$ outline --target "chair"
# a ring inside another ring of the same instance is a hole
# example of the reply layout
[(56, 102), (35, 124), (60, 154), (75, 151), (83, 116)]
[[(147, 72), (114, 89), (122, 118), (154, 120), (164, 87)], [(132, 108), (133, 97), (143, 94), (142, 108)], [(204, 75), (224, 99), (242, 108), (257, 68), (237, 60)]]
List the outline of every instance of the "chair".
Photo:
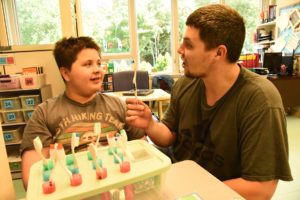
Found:
[[(113, 92), (114, 91), (128, 91), (134, 89), (133, 79), (134, 73), (134, 71), (133, 71), (129, 70), (131, 71), (126, 71), (114, 72), (112, 75)], [(136, 73), (136, 79), (137, 89), (149, 89), (149, 76), (148, 71), (144, 71), (138, 70)]]
[[(133, 79), (134, 73), (135, 72), (131, 70), (130, 71), (126, 71), (114, 72), (112, 75), (113, 92), (120, 91), (128, 91), (134, 89)], [(148, 71), (137, 70), (136, 75), (136, 79), (137, 89), (149, 89), (149, 76)], [(159, 117), (157, 116), (152, 112), (152, 117), (155, 119), (153, 120), (159, 121)], [(145, 102), (145, 103), (149, 105), (149, 102)]]
[(170, 93), (171, 93), (171, 90), (174, 83), (174, 80), (171, 75), (157, 75), (152, 78), (152, 88), (158, 88), (162, 89), (167, 92)]

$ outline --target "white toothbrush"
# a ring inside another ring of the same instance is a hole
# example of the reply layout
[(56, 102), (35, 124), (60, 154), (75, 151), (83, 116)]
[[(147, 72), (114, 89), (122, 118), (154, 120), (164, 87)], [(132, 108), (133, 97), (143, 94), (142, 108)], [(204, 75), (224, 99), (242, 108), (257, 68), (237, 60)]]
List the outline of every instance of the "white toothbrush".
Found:
[(92, 158), (92, 159), (94, 163), (96, 168), (96, 172), (99, 173), (99, 172), (102, 173), (102, 169), (101, 168), (98, 164), (97, 161), (97, 157), (96, 148), (94, 144), (92, 143), (90, 143), (88, 147), (89, 152), (90, 151)]
[(71, 144), (72, 154), (74, 161), (74, 167), (77, 168), (78, 168), (78, 164), (75, 154), (75, 146), (76, 148), (79, 144), (79, 138), (76, 133), (72, 133)]
[(98, 122), (94, 124), (94, 133), (98, 134), (97, 135), (96, 145), (98, 148), (99, 144), (99, 143), (101, 135), (101, 124), (102, 123)]
[(39, 137), (37, 136), (33, 141), (34, 146), (35, 150), (39, 155), (41, 158), (43, 162), (43, 165), (46, 166), (47, 166), (48, 163), (46, 159), (42, 153), (42, 150), (43, 146), (41, 141)]

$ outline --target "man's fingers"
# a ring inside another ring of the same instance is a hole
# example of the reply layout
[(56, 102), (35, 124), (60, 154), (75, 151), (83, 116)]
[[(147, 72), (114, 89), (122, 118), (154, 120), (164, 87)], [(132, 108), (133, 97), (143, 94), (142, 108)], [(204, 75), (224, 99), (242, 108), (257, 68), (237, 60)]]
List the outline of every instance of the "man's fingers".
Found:
[(140, 110), (141, 111), (145, 109), (145, 105), (135, 104), (127, 104), (127, 110)]
[(126, 121), (131, 122), (135, 121), (138, 117), (136, 116), (127, 116), (126, 119)]
[(126, 115), (129, 116), (143, 116), (144, 114), (144, 110), (127, 110)]

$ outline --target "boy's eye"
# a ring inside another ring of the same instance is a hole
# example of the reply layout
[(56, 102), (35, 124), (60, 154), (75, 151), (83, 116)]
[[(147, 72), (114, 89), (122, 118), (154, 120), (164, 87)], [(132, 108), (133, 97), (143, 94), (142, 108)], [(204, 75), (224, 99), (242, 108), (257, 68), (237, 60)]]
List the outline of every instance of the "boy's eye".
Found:
[(83, 66), (88, 67), (92, 66), (92, 63), (91, 62), (87, 62), (83, 64)]

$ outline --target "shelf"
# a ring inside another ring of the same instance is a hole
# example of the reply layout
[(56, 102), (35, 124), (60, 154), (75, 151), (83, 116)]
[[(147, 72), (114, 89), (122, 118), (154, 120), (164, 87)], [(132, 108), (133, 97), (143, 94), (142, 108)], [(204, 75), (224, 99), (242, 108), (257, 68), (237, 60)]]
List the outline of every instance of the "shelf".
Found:
[(275, 26), (276, 25), (276, 21), (275, 20), (270, 22), (269, 22), (257, 25), (257, 28), (263, 28), (269, 26)]
[(20, 145), (22, 140), (21, 140), (17, 142), (13, 142), (5, 143), (6, 146), (13, 145)]
[(10, 123), (6, 123), (0, 124), (3, 126), (1, 127), (15, 126), (26, 125), (26, 122), (20, 122), (18, 123), (12, 123), (8, 124)]
[[(8, 142), (4, 143), (5, 145), (10, 171), (11, 171), (12, 179), (17, 179), (21, 178), (21, 159), (19, 150), (22, 139), (23, 129), (28, 121), (25, 118), (22, 122), (18, 121), (12, 121), (13, 123), (5, 123), (1, 124), (3, 131), (13, 131), (13, 133), (10, 133), (17, 137), (15, 137)], [(48, 99), (52, 97), (52, 90), (50, 84), (47, 84), (39, 88), (22, 89), (20, 88), (16, 89), (0, 90), (0, 98), (6, 98), (19, 97), (21, 104), (21, 109), (13, 109), (23, 111), (28, 109), (26, 105), (22, 105), (23, 99), (19, 96), (27, 96), (32, 95), (35, 99), (38, 94), (39, 101), (34, 101), (37, 103), (43, 102)], [(15, 128), (22, 129), (17, 136), (15, 134), (17, 133)], [(0, 110), (0, 114), (4, 114), (2, 113), (9, 110)]]
[(275, 40), (270, 40), (272, 41), (265, 41), (259, 42), (256, 44), (260, 45), (264, 45), (273, 44), (275, 43)]
[(0, 90), (0, 93), (10, 92), (14, 92), (29, 91), (35, 91), (35, 90), (39, 91), (41, 88), (49, 86), (48, 84), (45, 85), (39, 88), (35, 88), (25, 89), (20, 88), (16, 89)]
[(13, 180), (17, 179), (21, 179), (22, 178), (22, 174), (21, 171), (13, 171), (12, 173), (11, 171), (12, 178)]

